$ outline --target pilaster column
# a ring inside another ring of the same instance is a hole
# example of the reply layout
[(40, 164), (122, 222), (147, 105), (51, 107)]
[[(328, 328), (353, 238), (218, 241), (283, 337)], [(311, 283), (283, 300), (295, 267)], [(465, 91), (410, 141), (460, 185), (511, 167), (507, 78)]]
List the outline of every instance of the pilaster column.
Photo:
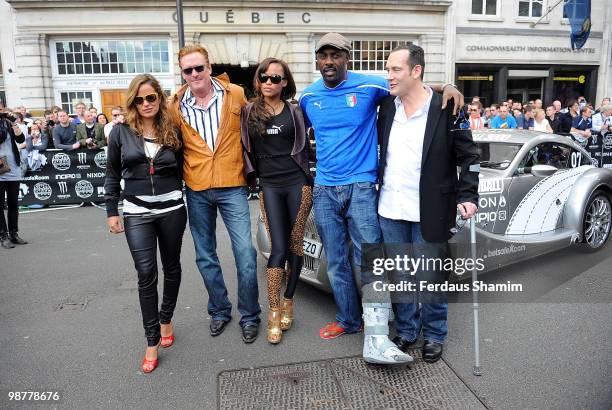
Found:
[(425, 67), (424, 82), (430, 84), (440, 84), (444, 83), (447, 76), (445, 70), (446, 64), (446, 60), (444, 44), (444, 35), (436, 33), (437, 34), (426, 34), (419, 37), (419, 45), (424, 49), (425, 55)]
[(287, 62), (289, 65), (295, 81), (298, 93), (299, 94), (303, 91), (305, 87), (311, 84), (313, 80), (312, 76), (314, 57), (311, 47), (311, 34), (307, 33), (286, 33), (287, 41)]
[(17, 32), (15, 38), (15, 58), (20, 87), (20, 98), (23, 104), (33, 111), (42, 111), (54, 104), (52, 84), (52, 75), (49, 51), (48, 39), (46, 35), (41, 33), (29, 33)]

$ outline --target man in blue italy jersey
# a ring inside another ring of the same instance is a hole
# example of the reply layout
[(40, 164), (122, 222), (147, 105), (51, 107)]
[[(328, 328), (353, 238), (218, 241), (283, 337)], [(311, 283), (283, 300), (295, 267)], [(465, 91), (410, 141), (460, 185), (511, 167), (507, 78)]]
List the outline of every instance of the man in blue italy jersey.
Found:
[[(373, 295), (373, 278), (371, 266), (362, 266), (361, 259), (362, 243), (381, 243), (382, 239), (377, 213), (377, 191), (376, 186), (378, 161), (376, 121), (377, 107), (382, 99), (390, 94), (385, 78), (347, 71), (351, 43), (339, 33), (328, 33), (319, 40), (316, 47), (316, 59), (322, 78), (305, 89), (299, 100), (308, 125), (314, 128), (317, 150), (317, 171), (313, 193), (315, 222), (328, 260), (328, 272), (338, 310), (335, 321), (320, 329), (320, 336), (325, 339), (331, 339), (347, 333), (359, 332), (362, 325), (362, 311), (359, 301), (359, 295), (351, 267), (346, 241), (350, 238), (354, 246), (354, 256), (355, 266), (360, 267), (363, 299), (363, 317), (365, 326), (364, 359), (369, 362), (388, 364), (412, 362), (412, 358), (397, 348), (388, 338), (388, 322), (391, 303), (371, 303), (380, 299)], [(432, 86), (433, 90), (439, 92), (444, 89), (443, 104), (453, 98), (463, 105), (463, 96), (453, 87)]]

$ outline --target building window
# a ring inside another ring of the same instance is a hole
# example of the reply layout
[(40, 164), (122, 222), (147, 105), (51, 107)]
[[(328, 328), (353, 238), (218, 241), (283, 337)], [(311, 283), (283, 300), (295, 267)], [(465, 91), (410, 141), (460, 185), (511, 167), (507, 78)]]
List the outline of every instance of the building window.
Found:
[(481, 16), (497, 16), (497, 0), (472, 0), (471, 14)]
[(538, 18), (542, 16), (544, 0), (519, 0), (519, 9), (518, 13), (519, 17)]
[(111, 74), (160, 73), (170, 73), (168, 40), (97, 40), (95, 41), (59, 41), (55, 43), (55, 50), (57, 65), (57, 71), (59, 75), (86, 75)]
[(69, 91), (60, 93), (61, 101), (61, 105), (62, 109), (67, 111), (70, 115), (74, 114), (74, 108), (78, 103), (82, 102), (88, 107), (92, 106), (92, 92), (88, 91)]
[(348, 64), (348, 69), (356, 71), (384, 71), (386, 62), (391, 50), (398, 46), (412, 43), (408, 41), (392, 40), (380, 41), (360, 40), (356, 40), (352, 42), (352, 49), (350, 55), (350, 60)]

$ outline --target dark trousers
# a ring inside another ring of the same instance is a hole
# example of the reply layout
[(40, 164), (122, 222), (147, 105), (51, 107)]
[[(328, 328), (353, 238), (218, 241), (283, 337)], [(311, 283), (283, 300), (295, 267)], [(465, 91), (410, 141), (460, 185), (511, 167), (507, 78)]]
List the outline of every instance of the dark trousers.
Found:
[[(138, 289), (144, 328), (148, 346), (156, 346), (160, 338), (160, 323), (165, 324), (170, 323), (176, 305), (181, 278), (181, 272), (180, 255), (183, 235), (186, 225), (186, 213), (185, 206), (175, 210), (158, 215), (148, 216), (127, 215), (124, 219), (125, 233), (128, 244), (138, 275)], [(157, 257), (157, 245), (158, 241), (164, 276), (163, 296), (161, 309), (158, 309), (158, 299), (157, 286), (158, 280)]]
[[(0, 235), (4, 235), (8, 232), (13, 234), (18, 232), (18, 198), (20, 181), (0, 181)], [(8, 220), (8, 230), (7, 227), (7, 221), (4, 214), (5, 200), (5, 194), (7, 198), (8, 214), (7, 212)]]

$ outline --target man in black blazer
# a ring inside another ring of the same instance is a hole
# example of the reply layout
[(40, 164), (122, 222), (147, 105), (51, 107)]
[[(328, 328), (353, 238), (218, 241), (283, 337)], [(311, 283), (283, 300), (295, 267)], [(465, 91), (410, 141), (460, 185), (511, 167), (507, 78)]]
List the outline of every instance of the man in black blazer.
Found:
[[(443, 249), (448, 249), (446, 244), (451, 235), (450, 230), (455, 224), (457, 209), (465, 220), (472, 217), (477, 210), (478, 196), (479, 156), (477, 147), (472, 139), (470, 130), (457, 128), (452, 113), (453, 104), (442, 110), (442, 98), (422, 82), (424, 67), (424, 52), (421, 47), (411, 44), (399, 47), (392, 51), (387, 62), (388, 79), (391, 95), (381, 103), (378, 120), (378, 131), (380, 148), (379, 181), (381, 185), (378, 209), (380, 225), (385, 243), (409, 243), (434, 247), (441, 244)], [(447, 331), (446, 323), (448, 307), (446, 303), (423, 303), (420, 311), (414, 299), (412, 303), (394, 303), (395, 322), (398, 335), (393, 341), (404, 351), (417, 339), (422, 328), (425, 341), (423, 348), (423, 359), (427, 362), (436, 362), (441, 356)], [(457, 166), (462, 170), (457, 178)]]

